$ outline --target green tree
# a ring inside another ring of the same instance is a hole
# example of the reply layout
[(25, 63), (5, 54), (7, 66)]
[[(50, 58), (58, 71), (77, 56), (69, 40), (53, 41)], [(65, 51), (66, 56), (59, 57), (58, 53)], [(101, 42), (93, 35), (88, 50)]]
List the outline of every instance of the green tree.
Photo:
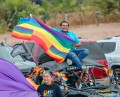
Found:
[(0, 33), (5, 33), (8, 29), (6, 19), (6, 15), (7, 17), (6, 12), (7, 10), (4, 2), (6, 1), (2, 0), (1, 0), (0, 7)]
[(49, 0), (43, 0), (41, 6), (41, 13), (40, 11), (41, 18), (45, 24), (46, 22), (46, 21), (50, 19), (52, 13), (51, 12), (52, 8), (51, 10), (51, 6), (52, 6), (50, 2), (47, 1)]
[(54, 13), (52, 14), (55, 18), (55, 23), (56, 25), (57, 17), (57, 16), (61, 14), (63, 16), (63, 20), (67, 20), (68, 18), (68, 14), (72, 12), (74, 12), (74, 8), (77, 2), (77, 0), (53, 0), (51, 1), (52, 5), (52, 6), (51, 10), (52, 8), (51, 13)]
[(115, 5), (115, 0), (89, 0), (89, 4), (95, 8), (95, 11), (100, 11), (106, 19), (108, 21), (109, 21), (107, 17), (108, 15), (113, 14), (116, 8)]
[(36, 15), (34, 16), (39, 16), (40, 8), (40, 6), (38, 5), (33, 5), (32, 2), (31, 2), (27, 0), (5, 0), (4, 2), (5, 8), (6, 6), (5, 13), (5, 19), (4, 19), (7, 23), (7, 24), (10, 29), (13, 28), (13, 27), (17, 22), (20, 17), (29, 17), (30, 14), (33, 14), (33, 16)]

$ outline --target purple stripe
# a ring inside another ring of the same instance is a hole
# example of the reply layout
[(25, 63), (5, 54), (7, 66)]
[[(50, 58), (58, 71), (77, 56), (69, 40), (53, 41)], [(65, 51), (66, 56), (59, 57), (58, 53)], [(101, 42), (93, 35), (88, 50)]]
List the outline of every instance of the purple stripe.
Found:
[(53, 30), (47, 26), (39, 20), (36, 18), (34, 18), (42, 27), (50, 32), (54, 33), (52, 34), (57, 34), (59, 36), (69, 40), (69, 41), (74, 42), (72, 39), (67, 36), (63, 34), (57, 33), (59, 32), (55, 33), (57, 32)]
[(20, 33), (32, 35), (33, 31), (33, 30), (26, 28), (18, 26), (15, 26), (14, 29), (15, 31)]
[(59, 50), (54, 46), (52, 45), (50, 48), (50, 49), (53, 53), (58, 54), (61, 56), (65, 56), (64, 57), (68, 54)]
[(14, 27), (17, 28), (28, 30), (33, 31), (32, 29), (27, 29), (29, 28), (22, 27), (18, 25)]

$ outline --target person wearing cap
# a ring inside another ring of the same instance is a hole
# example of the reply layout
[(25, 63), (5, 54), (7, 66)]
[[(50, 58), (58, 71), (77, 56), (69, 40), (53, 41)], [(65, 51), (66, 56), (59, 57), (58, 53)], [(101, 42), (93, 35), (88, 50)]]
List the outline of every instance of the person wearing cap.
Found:
[(61, 90), (59, 86), (53, 82), (54, 74), (54, 72), (50, 70), (45, 70), (43, 73), (43, 79), (44, 83), (39, 86), (37, 90), (39, 94), (40, 92), (41, 96), (42, 97), (63, 97)]
[(74, 32), (69, 31), (69, 23), (66, 21), (62, 21), (60, 24), (60, 29), (54, 28), (52, 28), (53, 30), (62, 34), (66, 34), (69, 38), (73, 39), (74, 41), (73, 47), (71, 49), (69, 53), (68, 53), (66, 58), (72, 60), (73, 64), (74, 62), (76, 66), (77, 64), (78, 67), (82, 67), (81, 59), (85, 58), (88, 54), (89, 52), (89, 50), (85, 48), (81, 49), (77, 49), (76, 47), (79, 47), (81, 45), (81, 41), (80, 40)]

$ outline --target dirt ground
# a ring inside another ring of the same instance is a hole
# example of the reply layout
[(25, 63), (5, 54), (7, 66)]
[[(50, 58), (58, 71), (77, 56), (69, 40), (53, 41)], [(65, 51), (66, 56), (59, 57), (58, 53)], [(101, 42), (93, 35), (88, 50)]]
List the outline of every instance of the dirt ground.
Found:
[(93, 39), (97, 40), (106, 38), (114, 36), (116, 36), (120, 35), (120, 23), (111, 23), (107, 24), (100, 24), (99, 26), (95, 25), (89, 25), (85, 26), (87, 25), (77, 27), (75, 28), (70, 29), (75, 32), (79, 37)]
[[(80, 26), (70, 28), (70, 30), (75, 32), (78, 36), (84, 38), (93, 39), (97, 40), (110, 37), (115, 36), (116, 36), (120, 35), (120, 23), (109, 23), (105, 24), (100, 24), (99, 26), (95, 25), (81, 25), (83, 26), (79, 25)], [(7, 43), (11, 45), (14, 45), (12, 44), (19, 42), (24, 40), (22, 40), (13, 38), (12, 36), (11, 38), (11, 33), (9, 32), (10, 33), (2, 34), (0, 36), (0, 42), (2, 42), (2, 41)]]

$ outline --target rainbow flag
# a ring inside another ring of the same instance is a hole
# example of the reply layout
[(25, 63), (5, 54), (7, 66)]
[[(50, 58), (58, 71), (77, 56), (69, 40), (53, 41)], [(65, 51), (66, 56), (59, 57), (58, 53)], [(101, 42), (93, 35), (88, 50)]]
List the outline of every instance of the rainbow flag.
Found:
[(65, 82), (69, 79), (67, 77), (63, 76), (62, 78), (62, 82), (65, 83), (67, 83)]
[(113, 77), (113, 72), (110, 68), (110, 70), (108, 70), (108, 75), (111, 80)]
[(61, 72), (55, 72), (55, 75), (57, 75), (59, 81), (63, 82), (61, 83), (66, 83), (66, 82), (68, 79), (65, 74), (64, 74)]
[(13, 37), (26, 40), (33, 40), (40, 45), (43, 49), (48, 55), (59, 63), (62, 63), (65, 59), (67, 54), (70, 50), (74, 42), (73, 40), (66, 35), (64, 34), (62, 34), (53, 30), (49, 27), (37, 19), (35, 18), (20, 18), (20, 19), (17, 24), (14, 28), (12, 34)]
[(62, 79), (62, 73), (58, 72), (53, 73), (56, 75), (57, 75), (58, 79), (58, 80)]

